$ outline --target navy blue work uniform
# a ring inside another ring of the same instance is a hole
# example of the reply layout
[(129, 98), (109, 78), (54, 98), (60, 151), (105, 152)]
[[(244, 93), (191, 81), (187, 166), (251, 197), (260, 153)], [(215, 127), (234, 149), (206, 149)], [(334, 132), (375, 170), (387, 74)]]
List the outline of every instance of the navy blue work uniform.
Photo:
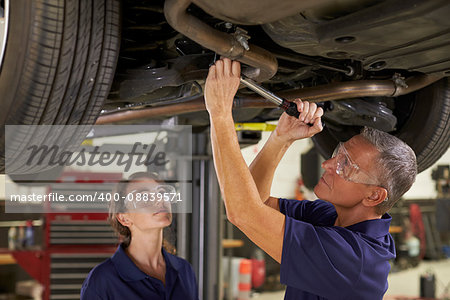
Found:
[(84, 282), (81, 291), (81, 300), (102, 299), (148, 299), (199, 300), (198, 292), (195, 275), (190, 264), (183, 259), (170, 254), (163, 249), (162, 251), (166, 264), (165, 286), (160, 280), (149, 276), (140, 270), (128, 256), (125, 251), (122, 245), (120, 245), (113, 256), (92, 269), (88, 276)]
[(381, 219), (368, 220), (346, 227), (333, 226), (338, 215), (333, 205), (322, 200), (310, 201), (279, 199), (280, 212), (286, 215), (281, 264), (280, 279), (281, 283), (287, 285), (285, 299), (317, 300), (322, 299), (361, 299), (365, 300), (382, 299), (388, 287), (387, 278), (390, 268), (389, 260), (395, 257), (394, 243), (389, 231), (391, 216), (385, 213)]

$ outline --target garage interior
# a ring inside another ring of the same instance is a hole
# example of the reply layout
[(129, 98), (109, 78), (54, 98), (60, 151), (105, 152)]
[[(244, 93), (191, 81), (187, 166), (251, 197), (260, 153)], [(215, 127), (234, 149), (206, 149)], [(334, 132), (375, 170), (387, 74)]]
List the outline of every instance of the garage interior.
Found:
[[(22, 207), (11, 202), (12, 195), (84, 195), (111, 194), (117, 183), (135, 172), (157, 173), (187, 199), (173, 215), (172, 225), (164, 230), (165, 248), (191, 263), (197, 280), (200, 300), (283, 299), (286, 287), (280, 283), (280, 265), (228, 221), (213, 162), (208, 118), (203, 95), (208, 68), (222, 56), (240, 61), (244, 75), (288, 101), (298, 98), (312, 102), (323, 108), (325, 129), (319, 135), (293, 143), (277, 168), (271, 190), (273, 197), (302, 200), (315, 200), (314, 188), (323, 173), (322, 162), (331, 156), (337, 144), (347, 140), (366, 126), (388, 132), (405, 141), (416, 153), (419, 173), (413, 186), (389, 212), (392, 222), (389, 231), (395, 242), (396, 258), (390, 261), (389, 286), (383, 300), (450, 300), (450, 17), (450, 2), (446, 0), (303, 0), (228, 0), (0, 0), (0, 171), (0, 300), (80, 299), (80, 289), (90, 270), (111, 256), (121, 242), (108, 222), (107, 202), (86, 207), (78, 203)], [(167, 154), (169, 164), (132, 167), (126, 170), (118, 165), (95, 167), (74, 164), (64, 167), (21, 170), (26, 164), (21, 155), (26, 147), (25, 134), (32, 141), (46, 140), (72, 153), (80, 153), (79, 147), (92, 151), (96, 146), (105, 151), (120, 151), (129, 156), (150, 155), (154, 149), (139, 148), (142, 152), (134, 153), (136, 142), (158, 143), (157, 153)], [(235, 127), (243, 157), (249, 166), (269, 137), (284, 110), (241, 84), (233, 104)], [(81, 133), (63, 135), (56, 126), (80, 126)], [(41, 125), (47, 132), (44, 139), (32, 132)], [(15, 133), (24, 125), (26, 133)], [(45, 129), (45, 125), (56, 125), (55, 129)]]
[[(81, 285), (90, 269), (110, 256), (116, 249), (118, 241), (107, 221), (105, 213), (68, 213), (64, 211), (57, 213), (4, 213), (6, 193), (2, 190), (2, 211), (0, 224), (1, 236), (1, 299), (78, 299)], [(175, 213), (174, 221), (165, 234), (166, 239), (176, 248), (177, 255), (186, 258), (193, 266), (198, 280), (201, 299), (242, 299), (282, 299), (285, 287), (279, 283), (279, 265), (255, 245), (227, 220), (209, 150), (209, 136), (203, 132), (192, 136), (192, 213)], [(450, 150), (428, 170), (420, 174), (414, 186), (390, 212), (393, 217), (390, 231), (396, 242), (397, 258), (391, 262), (388, 290), (384, 299), (418, 299), (423, 296), (429, 299), (448, 299), (450, 271), (449, 189), (450, 181), (449, 174)], [(309, 140), (296, 142), (283, 159), (276, 172), (272, 190), (274, 196), (295, 199), (316, 199), (311, 189), (319, 179), (321, 158)], [(251, 162), (270, 134), (269, 130), (273, 130), (275, 124), (261, 124), (257, 129), (253, 123), (250, 131), (243, 123), (236, 127), (243, 145), (242, 152), (247, 163)], [(72, 170), (61, 173), (60, 178), (94, 179), (97, 186), (99, 178), (85, 170)], [(34, 187), (13, 183), (10, 178), (2, 175), (2, 180), (13, 184), (19, 193), (29, 194), (42, 191), (42, 186)], [(250, 272), (251, 288), (247, 291), (239, 291), (246, 274), (241, 272)], [(124, 174), (111, 172), (100, 175), (104, 180), (121, 178)], [(73, 187), (61, 185), (52, 189), (61, 193), (74, 193)], [(112, 138), (118, 141), (137, 139), (121, 135)], [(23, 232), (31, 228), (33, 233), (31, 240)], [(101, 189), (106, 190), (111, 187), (111, 183), (101, 184)], [(12, 231), (18, 232), (12, 237)]]

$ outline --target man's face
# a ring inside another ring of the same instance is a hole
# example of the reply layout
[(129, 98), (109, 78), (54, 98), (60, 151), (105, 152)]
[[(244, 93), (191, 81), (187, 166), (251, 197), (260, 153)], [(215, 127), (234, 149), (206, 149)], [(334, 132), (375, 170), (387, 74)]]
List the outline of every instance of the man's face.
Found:
[(345, 179), (336, 172), (338, 158), (334, 157), (321, 164), (325, 171), (320, 180), (314, 189), (315, 194), (321, 199), (328, 201), (336, 206), (348, 208), (354, 207), (362, 201), (367, 195), (368, 190), (370, 186), (359, 182), (366, 182), (370, 181), (370, 176), (374, 177), (376, 164), (376, 158), (379, 153), (375, 147), (364, 139), (361, 135), (357, 135), (344, 143), (344, 148), (341, 152), (351, 158), (353, 164), (357, 165), (360, 169), (354, 174), (357, 179), (366, 178), (366, 181), (362, 180), (358, 182), (357, 180), (353, 181)]

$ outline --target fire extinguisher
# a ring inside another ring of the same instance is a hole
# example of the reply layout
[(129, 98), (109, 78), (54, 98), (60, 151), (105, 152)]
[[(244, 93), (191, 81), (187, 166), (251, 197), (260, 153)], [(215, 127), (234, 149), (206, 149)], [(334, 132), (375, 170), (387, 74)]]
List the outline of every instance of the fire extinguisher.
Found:
[(264, 254), (262, 250), (260, 249), (256, 249), (251, 259), (252, 265), (252, 274), (251, 279), (252, 287), (254, 288), (258, 288), (262, 286), (264, 284), (266, 272)]

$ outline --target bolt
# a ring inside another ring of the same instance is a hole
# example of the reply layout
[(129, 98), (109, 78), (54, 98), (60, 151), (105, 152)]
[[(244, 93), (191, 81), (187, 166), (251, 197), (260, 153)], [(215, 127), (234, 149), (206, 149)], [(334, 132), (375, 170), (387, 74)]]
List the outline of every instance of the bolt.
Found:
[(346, 67), (350, 70), (344, 74), (348, 76), (353, 76), (355, 72), (354, 73), (354, 68), (350, 66), (348, 66)]
[(236, 38), (239, 43), (241, 44), (244, 49), (248, 51), (249, 50), (250, 50), (248, 43), (246, 38), (240, 35), (239, 34)]
[(247, 31), (244, 30), (244, 29), (237, 27), (235, 32), (233, 34), (235, 38), (241, 45), (244, 49), (248, 51), (250, 49), (247, 41), (251, 37), (247, 35)]

